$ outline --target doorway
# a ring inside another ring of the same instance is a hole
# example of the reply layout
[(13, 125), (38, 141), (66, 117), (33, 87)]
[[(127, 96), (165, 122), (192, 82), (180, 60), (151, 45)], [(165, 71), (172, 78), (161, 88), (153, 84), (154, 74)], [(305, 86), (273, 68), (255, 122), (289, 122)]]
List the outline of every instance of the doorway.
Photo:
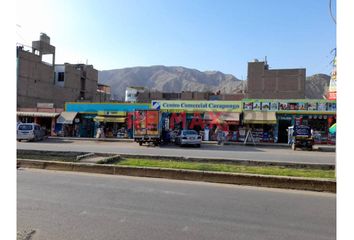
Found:
[(292, 121), (290, 120), (279, 120), (278, 131), (278, 142), (281, 143), (287, 143), (288, 141), (288, 127), (292, 126)]

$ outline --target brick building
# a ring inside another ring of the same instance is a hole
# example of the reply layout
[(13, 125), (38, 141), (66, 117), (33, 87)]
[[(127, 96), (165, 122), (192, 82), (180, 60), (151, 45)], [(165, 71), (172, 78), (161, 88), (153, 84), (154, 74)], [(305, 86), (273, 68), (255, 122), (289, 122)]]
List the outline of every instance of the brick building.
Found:
[(263, 99), (305, 99), (305, 86), (306, 70), (305, 68), (293, 69), (269, 69), (267, 62), (255, 60), (254, 62), (248, 62), (248, 72), (246, 98)]
[(50, 39), (46, 34), (41, 33), (39, 41), (33, 41), (31, 47), (22, 45), (17, 45), (17, 121), (27, 123), (34, 122), (40, 124), (51, 135), (55, 135), (55, 130), (58, 124), (71, 126), (74, 126), (74, 122), (75, 114), (64, 112), (64, 106), (65, 102), (74, 102), (78, 101), (85, 102), (105, 102), (110, 100), (110, 87), (98, 83), (98, 72), (92, 65), (63, 63), (65, 64), (55, 64), (55, 47), (50, 44)]
[[(63, 108), (65, 102), (74, 101), (87, 101), (91, 102), (109, 98), (109, 96), (102, 97), (102, 91), (98, 92), (98, 72), (92, 65), (63, 63), (65, 64), (55, 64), (55, 47), (50, 44), (50, 39), (46, 34), (41, 33), (39, 41), (32, 41), (32, 47), (17, 46), (17, 108), (33, 108), (37, 107), (37, 103), (53, 103), (56, 108)], [(50, 56), (52, 61), (46, 62), (44, 58)]]

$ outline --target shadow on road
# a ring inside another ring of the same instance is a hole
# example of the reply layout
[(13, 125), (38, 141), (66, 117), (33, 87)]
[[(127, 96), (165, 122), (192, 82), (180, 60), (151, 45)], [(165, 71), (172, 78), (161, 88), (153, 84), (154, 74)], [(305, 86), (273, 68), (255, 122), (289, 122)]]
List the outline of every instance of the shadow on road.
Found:
[(49, 138), (45, 139), (41, 141), (28, 141), (24, 140), (20, 142), (23, 143), (50, 143), (54, 144), (61, 143), (69, 144), (74, 142), (75, 141), (64, 139), (47, 139)]
[[(190, 145), (185, 146), (181, 146), (170, 144), (166, 145), (162, 145), (158, 148), (165, 149), (181, 149), (181, 150), (185, 149), (198, 151), (200, 150), (219, 151), (234, 151), (253, 152), (265, 152), (265, 151), (256, 146), (227, 145), (202, 144), (200, 148), (199, 147), (189, 146)], [(155, 146), (150, 146), (153, 147)]]

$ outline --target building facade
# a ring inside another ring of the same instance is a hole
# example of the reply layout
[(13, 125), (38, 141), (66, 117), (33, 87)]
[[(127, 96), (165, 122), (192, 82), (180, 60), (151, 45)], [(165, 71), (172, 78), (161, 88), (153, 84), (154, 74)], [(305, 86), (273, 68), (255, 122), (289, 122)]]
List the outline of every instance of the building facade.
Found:
[[(67, 63), (55, 65), (55, 47), (50, 44), (50, 39), (46, 34), (42, 33), (39, 41), (32, 41), (32, 47), (25, 47), (22, 45), (17, 46), (17, 108), (35, 108), (38, 103), (51, 103), (57, 108), (63, 108), (65, 102), (72, 101), (99, 101), (100, 96), (97, 92), (98, 88), (98, 72), (92, 65), (78, 64), (71, 64)], [(52, 57), (50, 61), (45, 61), (48, 56)], [(107, 100), (106, 96), (102, 99)]]
[[(139, 94), (143, 93), (145, 90), (145, 88), (143, 87), (136, 87), (130, 86), (132, 87), (127, 87), (125, 93), (125, 102), (138, 102), (138, 98)], [(140, 98), (141, 100), (141, 97)]]
[(306, 69), (302, 68), (296, 69), (269, 69), (267, 62), (255, 60), (254, 62), (248, 62), (248, 72), (247, 83), (246, 98), (263, 99), (301, 99), (305, 98), (305, 89)]
[(245, 94), (241, 93), (231, 94), (226, 94), (207, 92), (185, 91), (183, 91), (179, 93), (174, 93), (154, 91), (143, 91), (145, 92), (140, 92), (138, 93), (136, 98), (137, 102), (144, 103), (148, 103), (154, 100), (229, 100), (238, 101), (244, 98)]
[(65, 125), (57, 124), (56, 128), (58, 132), (67, 127), (80, 130), (77, 136), (86, 137), (94, 137), (98, 126), (104, 126), (105, 136), (114, 138), (121, 137), (122, 132), (126, 133), (124, 137), (132, 138), (133, 120), (133, 110), (153, 109), (161, 111), (161, 124), (166, 131), (186, 129), (192, 129), (198, 131), (203, 137), (204, 141), (216, 140), (216, 129), (221, 127), (227, 137), (226, 141), (243, 142), (247, 139), (247, 132), (250, 131), (255, 142), (288, 143), (288, 127), (296, 125), (306, 125), (312, 128), (316, 144), (335, 144), (335, 134), (331, 134), (329, 129), (336, 121), (336, 101), (331, 101), (320, 99), (244, 99), (240, 101), (179, 100), (153, 100), (151, 104), (135, 103), (66, 103), (65, 112), (71, 112), (77, 120)]

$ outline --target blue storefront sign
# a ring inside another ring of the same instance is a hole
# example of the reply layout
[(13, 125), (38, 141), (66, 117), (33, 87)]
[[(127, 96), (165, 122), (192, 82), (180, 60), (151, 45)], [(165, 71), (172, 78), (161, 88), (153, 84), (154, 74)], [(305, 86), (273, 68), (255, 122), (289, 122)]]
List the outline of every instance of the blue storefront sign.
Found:
[(75, 103), (77, 102), (73, 103), (70, 102), (65, 104), (65, 111), (69, 112), (90, 113), (96, 113), (100, 111), (116, 111), (131, 112), (137, 110), (141, 110), (150, 109), (150, 104), (148, 103), (144, 104), (144, 103), (139, 104), (139, 103), (135, 104), (129, 103)]

